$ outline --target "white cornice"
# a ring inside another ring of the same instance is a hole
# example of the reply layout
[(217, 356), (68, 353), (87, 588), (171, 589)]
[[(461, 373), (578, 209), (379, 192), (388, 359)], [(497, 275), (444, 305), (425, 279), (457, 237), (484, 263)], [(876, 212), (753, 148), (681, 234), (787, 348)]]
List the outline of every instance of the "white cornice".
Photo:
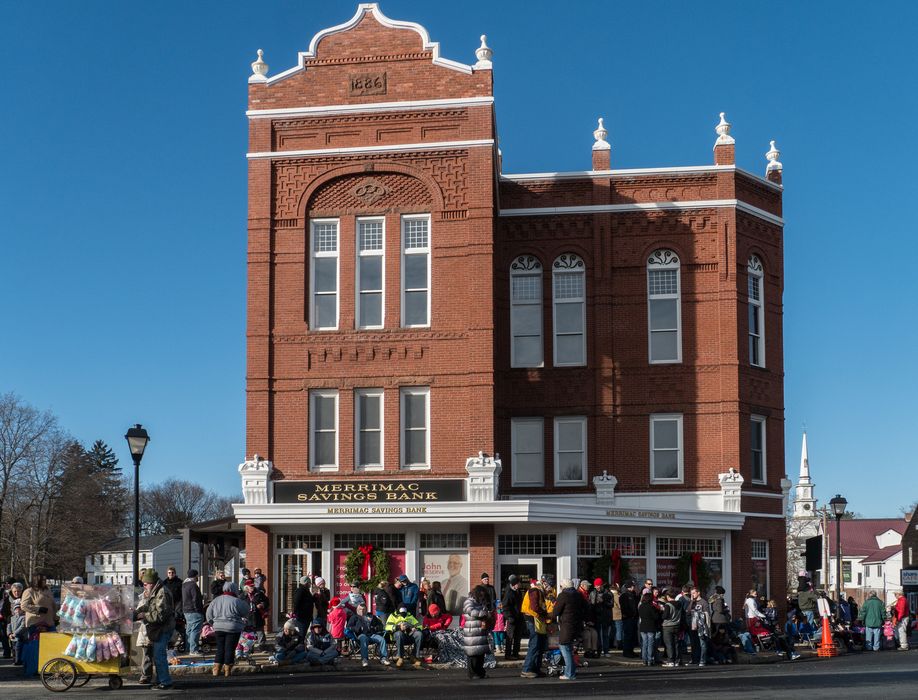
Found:
[(491, 96), (479, 96), (475, 97), (406, 101), (399, 101), (359, 104), (329, 105), (293, 108), (257, 109), (248, 110), (245, 115), (251, 119), (276, 118), (287, 118), (301, 116), (318, 116), (355, 113), (366, 113), (390, 111), (410, 111), (434, 108), (453, 107), (470, 107), (493, 104), (495, 99)]
[(729, 172), (736, 172), (757, 182), (777, 192), (783, 191), (783, 186), (760, 176), (732, 165), (707, 165), (705, 166), (680, 166), (647, 168), (596, 170), (511, 174), (501, 174), (501, 179), (512, 181), (586, 179), (608, 177), (619, 179), (653, 175)]
[(281, 159), (312, 156), (390, 152), (394, 153), (407, 151), (430, 150), (457, 149), (486, 146), (493, 147), (494, 139), (480, 139), (476, 140), (434, 142), (407, 144), (398, 144), (374, 146), (363, 146), (323, 149), (313, 149), (286, 151), (256, 152), (246, 154), (247, 159)]
[(709, 530), (719, 529), (740, 530), (745, 522), (746, 514), (705, 510), (674, 510), (661, 513), (667, 517), (652, 517), (644, 513), (630, 517), (619, 509), (601, 505), (558, 501), (509, 500), (488, 502), (441, 502), (369, 505), (357, 503), (333, 504), (233, 504), (234, 514), (240, 523), (270, 525), (320, 523), (328, 524), (341, 523), (377, 524), (386, 523), (483, 522), (502, 523), (569, 523), (591, 525), (658, 527), (662, 528), (685, 527)]
[(346, 22), (320, 31), (314, 35), (307, 51), (299, 52), (297, 65), (272, 77), (268, 78), (263, 84), (272, 84), (292, 75), (305, 69), (307, 59), (315, 58), (318, 44), (325, 37), (351, 29), (356, 26), (369, 11), (380, 25), (395, 29), (406, 29), (415, 31), (420, 37), (425, 51), (432, 51), (432, 63), (466, 74), (472, 74), (473, 70), (469, 65), (440, 57), (439, 42), (431, 42), (428, 31), (418, 23), (390, 19), (381, 12), (377, 3), (360, 3), (354, 16)]
[(575, 214), (622, 213), (620, 212), (687, 210), (734, 207), (738, 210), (750, 214), (781, 227), (785, 224), (782, 218), (736, 199), (677, 201), (573, 206), (502, 209), (498, 215), (502, 217), (529, 216), (541, 216)]

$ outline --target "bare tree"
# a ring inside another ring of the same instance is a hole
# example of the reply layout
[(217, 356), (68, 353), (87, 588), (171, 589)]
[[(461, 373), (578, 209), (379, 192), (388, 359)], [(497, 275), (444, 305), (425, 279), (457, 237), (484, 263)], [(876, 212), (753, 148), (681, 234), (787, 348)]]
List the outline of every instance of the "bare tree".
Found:
[(168, 479), (162, 483), (142, 490), (141, 495), (141, 531), (145, 534), (172, 534), (193, 523), (232, 515), (232, 499), (221, 496), (193, 482), (176, 479)]

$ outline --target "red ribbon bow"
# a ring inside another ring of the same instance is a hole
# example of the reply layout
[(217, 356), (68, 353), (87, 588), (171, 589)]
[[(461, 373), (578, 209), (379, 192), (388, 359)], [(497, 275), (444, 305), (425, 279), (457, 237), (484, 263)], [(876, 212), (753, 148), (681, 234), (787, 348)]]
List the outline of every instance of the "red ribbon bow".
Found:
[(691, 579), (694, 585), (700, 587), (698, 576), (698, 567), (702, 561), (702, 557), (701, 553), (695, 552), (690, 554), (691, 575)]
[(361, 579), (367, 582), (370, 578), (371, 562), (371, 555), (374, 548), (371, 544), (366, 544), (359, 547), (359, 550), (364, 556), (361, 574)]

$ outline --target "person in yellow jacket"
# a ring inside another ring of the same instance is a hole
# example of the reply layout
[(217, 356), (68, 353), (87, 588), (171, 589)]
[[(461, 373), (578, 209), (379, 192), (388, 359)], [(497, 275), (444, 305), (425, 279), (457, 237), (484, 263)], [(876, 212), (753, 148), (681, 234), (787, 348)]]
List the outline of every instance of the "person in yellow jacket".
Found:
[(387, 618), (385, 629), (387, 633), (393, 634), (397, 652), (396, 666), (400, 668), (405, 664), (404, 648), (406, 640), (410, 638), (413, 643), (413, 665), (417, 668), (421, 667), (420, 652), (423, 639), (422, 624), (408, 611), (405, 605), (401, 606)]
[(526, 678), (537, 678), (544, 675), (541, 668), (543, 654), (547, 651), (548, 641), (548, 631), (547, 624), (550, 617), (545, 605), (545, 593), (542, 582), (533, 581), (529, 589), (524, 595), (522, 610), (529, 632), (528, 650), (523, 665), (521, 677)]

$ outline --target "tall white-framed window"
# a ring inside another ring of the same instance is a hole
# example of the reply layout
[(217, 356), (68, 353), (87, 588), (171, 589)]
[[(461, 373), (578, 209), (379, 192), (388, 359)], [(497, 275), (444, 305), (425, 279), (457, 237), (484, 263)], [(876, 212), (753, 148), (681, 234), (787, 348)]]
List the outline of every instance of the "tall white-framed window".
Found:
[(403, 469), (421, 470), (430, 468), (430, 387), (405, 387), (400, 390), (400, 415), (401, 437), (400, 445), (401, 465)]
[(554, 457), (555, 485), (586, 485), (587, 445), (587, 418), (582, 416), (564, 416), (554, 418)]
[(311, 253), (310, 260), (310, 277), (311, 283), (310, 306), (310, 328), (314, 330), (333, 330), (338, 328), (339, 274), (338, 244), (339, 238), (339, 221), (335, 219), (315, 219), (310, 222)]
[(683, 416), (679, 414), (652, 414), (650, 418), (650, 449), (651, 483), (682, 483), (684, 476), (683, 435)]
[(431, 276), (430, 253), (430, 214), (420, 215), (406, 215), (401, 218), (402, 248), (401, 271), (402, 292), (401, 297), (401, 327), (430, 327), (430, 284)]
[(553, 262), (553, 360), (555, 366), (581, 366), (586, 364), (585, 324), (585, 265), (582, 258), (575, 254), (562, 254)]
[(369, 471), (380, 470), (384, 468), (383, 454), (384, 440), (383, 417), (384, 393), (382, 389), (357, 389), (355, 393), (355, 464), (358, 470)]
[(677, 363), (682, 361), (681, 314), (681, 295), (680, 262), (678, 257), (672, 250), (658, 249), (649, 257), (647, 265), (648, 287), (648, 326), (649, 360), (650, 364), (663, 363)]
[(752, 415), (750, 421), (751, 472), (751, 479), (753, 483), (758, 483), (762, 484), (766, 483), (767, 476), (766, 447), (766, 418), (762, 416)]
[(520, 255), (510, 265), (511, 329), (511, 367), (543, 367), (543, 347), (542, 336), (543, 322), (542, 299), (542, 264), (536, 257), (529, 255)]
[(511, 418), (512, 486), (544, 486), (545, 463), (544, 456), (544, 419), (540, 417)]
[(309, 449), (310, 469), (317, 471), (338, 471), (338, 392), (334, 390), (312, 390), (309, 394), (310, 401), (309, 420)]
[(752, 584), (759, 594), (767, 599), (769, 596), (769, 576), (770, 572), (769, 551), (769, 541), (761, 539), (751, 539)]
[(764, 292), (763, 281), (764, 275), (762, 262), (756, 255), (752, 255), (749, 259), (747, 267), (748, 279), (748, 322), (749, 344), (749, 361), (752, 366), (765, 367), (764, 324)]
[(357, 276), (356, 315), (357, 327), (363, 329), (382, 328), (384, 324), (384, 265), (385, 221), (383, 217), (361, 217), (356, 219), (357, 247)]

